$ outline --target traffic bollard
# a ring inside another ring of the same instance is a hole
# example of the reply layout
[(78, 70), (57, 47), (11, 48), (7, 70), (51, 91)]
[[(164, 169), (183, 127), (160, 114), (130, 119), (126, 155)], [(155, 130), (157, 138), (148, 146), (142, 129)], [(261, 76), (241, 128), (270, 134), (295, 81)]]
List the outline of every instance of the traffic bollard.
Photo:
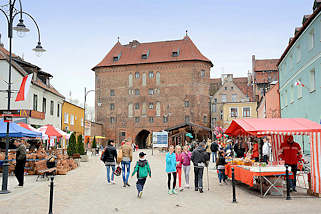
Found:
[(232, 169), (232, 182), (233, 196), (233, 203), (236, 203), (237, 202), (236, 199), (235, 184), (234, 170), (234, 166)]
[(286, 167), (286, 189), (287, 193), (286, 200), (291, 200), (290, 191), (290, 183), (289, 176), (288, 165), (284, 166)]
[(51, 176), (50, 189), (50, 193), (49, 208), (49, 214), (53, 214), (52, 210), (53, 202), (53, 196), (54, 184), (53, 179), (54, 181), (54, 176)]

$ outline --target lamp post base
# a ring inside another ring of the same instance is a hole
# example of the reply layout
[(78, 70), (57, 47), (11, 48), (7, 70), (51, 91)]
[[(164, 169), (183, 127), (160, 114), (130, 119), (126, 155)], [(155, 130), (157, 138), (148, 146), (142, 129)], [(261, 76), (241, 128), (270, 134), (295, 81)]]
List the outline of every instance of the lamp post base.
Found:
[(8, 190), (2, 190), (1, 189), (0, 194), (7, 194), (11, 192)]

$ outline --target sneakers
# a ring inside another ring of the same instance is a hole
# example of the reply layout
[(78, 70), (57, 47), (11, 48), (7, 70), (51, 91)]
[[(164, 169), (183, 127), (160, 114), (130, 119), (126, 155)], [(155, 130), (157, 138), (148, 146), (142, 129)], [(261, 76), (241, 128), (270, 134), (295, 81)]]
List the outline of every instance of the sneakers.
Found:
[(172, 192), (172, 194), (177, 194), (177, 193), (175, 189), (173, 189)]
[(112, 183), (110, 184), (116, 184), (115, 180), (114, 180), (110, 182)]
[(23, 188), (23, 186), (18, 185), (14, 187), (17, 189), (20, 188)]
[(187, 189), (191, 188), (190, 187), (189, 184), (186, 184), (185, 187)]
[(126, 186), (130, 187), (131, 186), (127, 183), (126, 182)]
[(138, 197), (141, 198), (143, 194), (143, 191), (141, 191), (138, 193)]
[(195, 191), (198, 191), (200, 189), (196, 188), (195, 187)]
[(126, 187), (126, 184), (124, 184), (123, 187)]
[(172, 190), (168, 190), (168, 194), (170, 195), (174, 194), (172, 192)]
[(203, 189), (199, 189), (199, 192), (202, 193), (203, 193)]
[(185, 189), (181, 187), (180, 186), (179, 191), (183, 191)]
[(107, 181), (107, 184), (111, 184), (111, 182), (109, 181)]

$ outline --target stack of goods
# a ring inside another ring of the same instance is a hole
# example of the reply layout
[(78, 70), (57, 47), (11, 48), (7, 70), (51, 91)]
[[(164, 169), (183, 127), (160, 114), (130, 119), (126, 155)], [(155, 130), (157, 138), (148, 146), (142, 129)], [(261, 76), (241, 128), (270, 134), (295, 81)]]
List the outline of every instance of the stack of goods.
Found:
[(73, 169), (77, 168), (78, 165), (77, 165), (73, 159), (60, 159), (59, 161), (58, 159), (57, 166), (57, 174), (60, 175), (66, 175), (68, 171), (69, 171)]

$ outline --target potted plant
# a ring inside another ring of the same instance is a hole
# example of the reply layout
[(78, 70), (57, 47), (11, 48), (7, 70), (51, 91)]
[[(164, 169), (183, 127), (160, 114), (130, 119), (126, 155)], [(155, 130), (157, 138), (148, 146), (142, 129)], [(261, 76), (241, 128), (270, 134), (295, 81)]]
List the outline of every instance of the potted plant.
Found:
[(84, 145), (82, 135), (79, 135), (77, 139), (77, 151), (80, 155), (81, 159), (79, 160), (82, 162), (88, 162), (88, 157), (85, 153)]

